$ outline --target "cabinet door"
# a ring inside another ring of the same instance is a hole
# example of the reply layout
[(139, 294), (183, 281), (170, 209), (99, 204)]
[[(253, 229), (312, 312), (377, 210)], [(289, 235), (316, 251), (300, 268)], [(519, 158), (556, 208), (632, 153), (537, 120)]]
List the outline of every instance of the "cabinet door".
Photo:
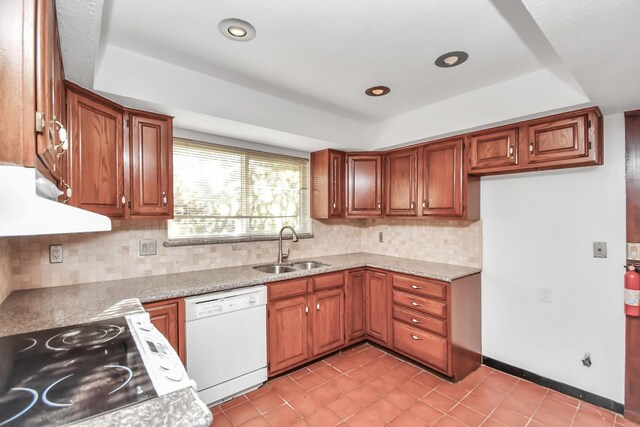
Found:
[(386, 343), (388, 339), (389, 321), (390, 317), (389, 308), (389, 292), (387, 284), (387, 276), (385, 273), (366, 271), (365, 308), (365, 325), (367, 335), (381, 342)]
[(131, 112), (129, 116), (129, 143), (131, 190), (131, 206), (130, 213), (132, 217), (148, 217), (169, 219), (173, 218), (172, 151), (172, 122), (170, 118), (143, 113)]
[(365, 335), (365, 273), (363, 270), (348, 272), (346, 295), (346, 338), (348, 342)]
[(430, 216), (439, 216), (454, 217), (463, 215), (463, 168), (462, 161), (463, 139), (456, 139), (428, 144), (423, 147), (422, 163), (423, 169), (423, 215)]
[(417, 198), (417, 149), (412, 149), (397, 151), (386, 154), (385, 159), (385, 210), (387, 215), (402, 216), (415, 216), (417, 213), (415, 206)]
[(72, 90), (67, 91), (70, 143), (69, 148), (71, 152), (70, 183), (73, 192), (69, 204), (114, 218), (123, 218), (125, 211), (125, 194), (123, 157), (122, 124), (123, 112), (116, 105), (105, 99), (76, 87)]
[(333, 151), (329, 151), (329, 216), (334, 217), (341, 217), (344, 213), (344, 189), (345, 185), (344, 178), (344, 153)]
[(527, 126), (527, 135), (529, 139), (528, 155), (528, 163), (531, 164), (555, 162), (559, 162), (588, 156), (589, 145), (588, 138), (588, 130), (589, 122), (587, 112), (576, 116), (564, 117), (549, 121), (535, 123)]
[(347, 216), (362, 217), (380, 216), (382, 213), (382, 157), (379, 153), (372, 155), (347, 155)]
[(177, 353), (184, 364), (186, 364), (185, 351), (185, 345), (184, 341), (185, 337), (184, 330), (185, 326), (184, 307), (184, 299), (174, 299), (144, 304), (145, 310), (149, 313), (151, 321), (156, 328), (164, 335)]
[(312, 331), (313, 355), (316, 356), (340, 348), (345, 344), (344, 301), (344, 293), (342, 289), (334, 289), (325, 291), (317, 292), (310, 297), (310, 308), (312, 311)]
[(282, 371), (306, 361), (309, 357), (308, 340), (308, 311), (307, 298), (303, 296), (269, 303), (268, 312), (269, 312), (268, 327), (269, 373), (271, 374)]
[(469, 141), (470, 157), (469, 168), (470, 172), (491, 171), (518, 165), (518, 136), (519, 132), (518, 127), (485, 133), (473, 134), (469, 136)]

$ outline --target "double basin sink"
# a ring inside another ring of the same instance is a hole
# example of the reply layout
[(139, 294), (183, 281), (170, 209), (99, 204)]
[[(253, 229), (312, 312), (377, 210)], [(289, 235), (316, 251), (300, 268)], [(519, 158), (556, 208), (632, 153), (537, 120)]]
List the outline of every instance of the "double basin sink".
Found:
[(298, 271), (304, 271), (318, 268), (323, 267), (329, 265), (315, 261), (300, 261), (296, 262), (284, 264), (271, 264), (254, 266), (253, 268), (258, 271), (266, 273), (275, 274), (279, 274)]

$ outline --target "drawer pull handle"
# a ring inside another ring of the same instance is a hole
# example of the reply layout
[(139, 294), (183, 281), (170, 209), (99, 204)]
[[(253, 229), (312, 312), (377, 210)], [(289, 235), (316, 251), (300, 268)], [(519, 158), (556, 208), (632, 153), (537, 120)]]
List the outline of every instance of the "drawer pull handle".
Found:
[(419, 306), (422, 305), (414, 301), (412, 301), (411, 304), (413, 306)]
[(416, 285), (411, 285), (411, 288), (417, 290), (421, 289), (421, 287)]
[(417, 336), (413, 335), (411, 335), (411, 338), (414, 340), (419, 340), (421, 339)]
[(418, 320), (414, 318), (412, 318), (411, 321), (415, 324), (420, 324), (423, 323)]

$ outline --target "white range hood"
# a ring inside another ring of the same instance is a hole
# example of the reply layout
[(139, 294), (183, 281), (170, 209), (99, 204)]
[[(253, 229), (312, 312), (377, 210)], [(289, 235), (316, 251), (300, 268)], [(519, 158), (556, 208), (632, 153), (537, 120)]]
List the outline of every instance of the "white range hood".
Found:
[(111, 220), (105, 216), (74, 207), (58, 202), (55, 193), (56, 187), (44, 178), (39, 178), (37, 183), (36, 169), (19, 166), (0, 166), (0, 237), (57, 234), (106, 231), (111, 230)]

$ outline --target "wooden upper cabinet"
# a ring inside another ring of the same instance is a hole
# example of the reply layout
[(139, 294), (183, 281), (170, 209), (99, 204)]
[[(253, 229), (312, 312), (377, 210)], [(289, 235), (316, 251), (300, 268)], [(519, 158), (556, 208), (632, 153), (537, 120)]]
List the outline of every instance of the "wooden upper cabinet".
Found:
[(498, 171), (502, 168), (508, 168), (518, 165), (519, 157), (519, 128), (517, 127), (472, 134), (468, 137), (469, 145), (469, 172), (483, 172)]
[(344, 201), (345, 185), (344, 173), (345, 163), (345, 153), (333, 150), (323, 150), (311, 153), (311, 183), (312, 187), (311, 200), (311, 217), (318, 219), (325, 219), (344, 216), (345, 199)]
[(597, 106), (585, 109), (518, 123), (467, 135), (469, 150), (469, 164), (468, 173), (474, 175), (485, 175), (595, 165), (603, 164), (602, 116)]
[(416, 208), (418, 192), (417, 187), (417, 168), (418, 148), (412, 148), (403, 150), (390, 152), (385, 155), (385, 211), (387, 216), (416, 216), (418, 211)]
[(365, 277), (365, 326), (367, 335), (383, 343), (387, 343), (389, 332), (390, 306), (389, 287), (387, 283), (387, 274), (379, 272), (367, 271)]
[(365, 274), (364, 270), (349, 271), (346, 287), (346, 336), (347, 342), (351, 342), (365, 335)]
[(346, 154), (347, 170), (347, 216), (352, 217), (365, 217), (382, 216), (382, 154)]
[(464, 179), (462, 155), (463, 151), (463, 139), (457, 138), (428, 144), (422, 146), (422, 183), (423, 191), (422, 214), (426, 216), (463, 217), (463, 183)]
[(125, 191), (123, 129), (123, 111), (118, 105), (74, 85), (68, 85), (69, 149), (70, 153), (69, 184), (72, 190), (72, 195), (69, 201), (71, 205), (116, 218), (125, 217)]
[(172, 131), (172, 118), (155, 114), (130, 110), (126, 111), (128, 127), (129, 149), (129, 169), (131, 188), (130, 196), (131, 204), (129, 212), (131, 217), (143, 217), (173, 219), (172, 151), (173, 142)]
[(314, 356), (338, 349), (345, 344), (345, 308), (344, 293), (343, 289), (334, 289), (313, 293), (309, 299), (312, 315), (312, 331), (313, 337), (312, 341), (313, 353)]
[(308, 313), (307, 296), (301, 296), (279, 301), (269, 302), (268, 339), (269, 374), (283, 371), (307, 360), (309, 356), (308, 337)]

